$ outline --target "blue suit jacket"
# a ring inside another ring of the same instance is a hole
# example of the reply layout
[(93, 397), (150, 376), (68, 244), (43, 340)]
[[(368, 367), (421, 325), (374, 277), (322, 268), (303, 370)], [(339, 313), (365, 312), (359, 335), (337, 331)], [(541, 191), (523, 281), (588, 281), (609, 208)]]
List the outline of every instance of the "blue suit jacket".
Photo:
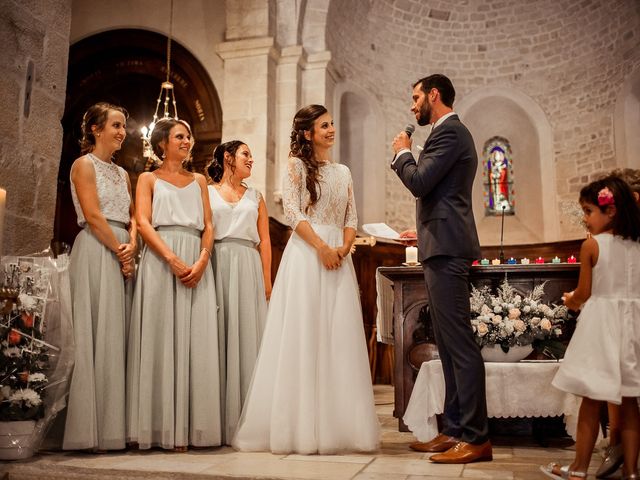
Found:
[(477, 156), (472, 136), (456, 115), (452, 115), (432, 131), (416, 163), (412, 154), (408, 151), (395, 159), (392, 167), (403, 183), (416, 198), (417, 211), (416, 216), (419, 259), (423, 261), (434, 256), (443, 255), (475, 259), (480, 258), (480, 248), (472, 208), (472, 187), (477, 168)]

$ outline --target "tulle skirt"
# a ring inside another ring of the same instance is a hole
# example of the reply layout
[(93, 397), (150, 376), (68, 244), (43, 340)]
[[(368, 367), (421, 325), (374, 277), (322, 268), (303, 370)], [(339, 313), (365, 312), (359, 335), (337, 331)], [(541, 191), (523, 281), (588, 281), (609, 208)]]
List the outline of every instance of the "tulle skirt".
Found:
[[(117, 256), (97, 239), (87, 227), (79, 233), (75, 241), (70, 261), (70, 272), (75, 350), (75, 363), (70, 388), (63, 445), (64, 449), (94, 449), (108, 450), (125, 448), (125, 367), (126, 335), (133, 281), (124, 279)], [(110, 222), (111, 227), (119, 242), (124, 243), (129, 242), (129, 235), (123, 224)]]
[[(141, 259), (133, 302), (127, 361), (127, 441), (138, 443), (141, 449), (157, 446), (168, 449), (190, 445), (197, 446), (213, 446), (221, 444), (220, 383), (219, 369), (217, 309), (213, 272), (209, 263), (197, 287), (192, 289), (186, 288), (174, 275), (166, 262), (146, 246)], [(200, 254), (200, 233), (195, 230), (178, 227), (164, 227), (157, 231), (167, 246), (188, 265), (194, 264)]]
[(260, 255), (253, 243), (247, 240), (235, 239), (224, 239), (215, 242), (213, 263), (217, 294), (221, 376), (221, 401), (223, 416), (223, 443), (230, 443), (237, 426), (252, 377), (266, 321), (267, 306)]
[(559, 370), (552, 382), (555, 387), (579, 396), (620, 404), (623, 397), (640, 397), (640, 299), (612, 298), (594, 295), (585, 304)]
[[(357, 283), (350, 256), (345, 259), (341, 268), (331, 271), (324, 268), (314, 249), (294, 232), (288, 243), (282, 258), (271, 297), (265, 331), (253, 378), (233, 446), (243, 451), (271, 451), (275, 453), (329, 454), (348, 451), (371, 451), (377, 449), (379, 442), (379, 426), (375, 410)], [(342, 245), (343, 231), (335, 226), (313, 225), (314, 230), (330, 246)]]

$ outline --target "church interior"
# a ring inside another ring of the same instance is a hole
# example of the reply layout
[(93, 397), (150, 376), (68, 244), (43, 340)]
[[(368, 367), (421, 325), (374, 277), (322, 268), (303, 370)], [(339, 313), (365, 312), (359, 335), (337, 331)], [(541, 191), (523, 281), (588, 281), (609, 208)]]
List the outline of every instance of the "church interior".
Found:
[[(572, 457), (572, 442), (559, 418), (494, 423), (492, 427), (498, 441), (492, 464), (432, 465), (425, 455), (407, 449), (414, 437), (401, 420), (422, 363), (435, 355), (419, 268), (405, 266), (405, 245), (368, 236), (361, 225), (383, 222), (398, 231), (415, 228), (415, 201), (390, 168), (393, 137), (416, 119), (410, 111), (412, 83), (429, 74), (442, 73), (450, 77), (457, 91), (453, 108), (473, 135), (479, 161), (473, 187), (473, 209), (484, 260), (502, 259), (475, 273), (478, 281), (496, 285), (508, 272), (522, 288), (548, 281), (548, 300), (555, 301), (577, 281), (577, 267), (567, 260), (578, 255), (585, 236), (577, 195), (584, 185), (614, 169), (640, 169), (640, 4), (639, 0), (60, 0), (1, 0), (0, 34), (2, 39), (0, 98), (3, 135), (0, 144), (0, 248), (0, 255), (25, 255), (72, 245), (79, 230), (70, 193), (70, 167), (79, 154), (80, 123), (86, 108), (100, 100), (123, 106), (128, 110), (127, 137), (114, 161), (128, 172), (134, 192), (138, 175), (154, 167), (143, 148), (142, 131), (164, 107), (163, 82), (171, 82), (176, 99), (170, 109), (192, 126), (195, 142), (190, 169), (204, 174), (217, 144), (238, 138), (250, 146), (255, 162), (249, 184), (263, 194), (269, 214), (273, 278), (291, 231), (285, 224), (282, 201), (293, 115), (305, 104), (324, 104), (335, 120), (336, 138), (331, 160), (348, 166), (352, 174), (360, 237), (353, 258), (358, 281), (378, 414), (383, 427), (381, 451), (372, 455), (305, 456), (238, 453), (227, 447), (172, 455), (156, 451), (99, 455), (62, 453), (55, 447), (55, 426), (48, 440), (50, 449), (30, 460), (0, 466), (1, 478), (252, 478), (408, 480), (457, 477), (525, 480), (543, 477), (538, 468), (549, 461)], [(414, 150), (425, 142), (429, 130), (418, 126), (412, 137)], [(385, 316), (391, 338), (381, 338), (381, 317)], [(521, 266), (522, 258), (543, 259), (542, 265)], [(381, 300), (383, 284), (395, 284)], [(601, 459), (597, 452), (591, 462), (595, 470)]]

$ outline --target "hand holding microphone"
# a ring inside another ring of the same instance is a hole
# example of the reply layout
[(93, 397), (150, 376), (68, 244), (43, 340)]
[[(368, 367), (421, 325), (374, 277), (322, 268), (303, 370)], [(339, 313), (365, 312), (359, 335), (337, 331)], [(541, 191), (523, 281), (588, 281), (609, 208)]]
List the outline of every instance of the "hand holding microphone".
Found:
[(411, 140), (411, 136), (415, 130), (415, 126), (412, 124), (407, 124), (402, 132), (395, 136), (392, 145), (395, 154), (404, 149), (411, 149), (412, 144)]

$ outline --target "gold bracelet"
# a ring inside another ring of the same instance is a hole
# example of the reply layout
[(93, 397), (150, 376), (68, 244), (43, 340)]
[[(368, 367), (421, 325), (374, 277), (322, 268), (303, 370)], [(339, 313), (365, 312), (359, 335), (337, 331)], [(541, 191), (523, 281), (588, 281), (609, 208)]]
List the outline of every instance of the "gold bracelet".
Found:
[(211, 257), (211, 253), (210, 250), (205, 247), (202, 247), (201, 249), (201, 253), (202, 251), (206, 251), (209, 256), (210, 257)]

